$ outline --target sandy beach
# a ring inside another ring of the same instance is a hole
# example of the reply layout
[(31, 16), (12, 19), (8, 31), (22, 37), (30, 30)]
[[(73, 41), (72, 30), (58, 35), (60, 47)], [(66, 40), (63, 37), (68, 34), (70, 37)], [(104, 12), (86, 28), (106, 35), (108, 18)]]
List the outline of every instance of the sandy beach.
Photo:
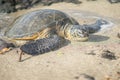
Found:
[[(111, 4), (106, 0), (89, 1), (83, 0), (79, 0), (83, 2), (81, 4), (65, 3), (65, 2), (53, 4), (50, 6), (45, 6), (39, 5), (31, 7), (33, 8), (22, 10), (17, 11), (19, 12), (11, 13), (10, 16), (12, 16), (17, 17), (31, 11), (43, 9), (54, 9), (62, 11), (66, 13), (74, 18), (81, 24), (88, 24), (95, 21), (97, 19), (101, 18), (110, 21), (110, 26), (105, 28), (94, 34), (91, 34), (88, 41), (86, 42), (72, 42), (69, 44), (55, 51), (53, 51), (40, 55), (32, 57), (31, 55), (27, 55), (27, 54), (23, 55), (23, 62), (18, 62), (19, 56), (20, 51), (19, 48), (14, 49), (2, 55), (0, 55), (0, 80), (120, 80), (120, 38), (117, 37), (117, 33), (120, 33), (120, 3)], [(107, 58), (102, 55), (106, 52), (113, 54), (112, 58)]]

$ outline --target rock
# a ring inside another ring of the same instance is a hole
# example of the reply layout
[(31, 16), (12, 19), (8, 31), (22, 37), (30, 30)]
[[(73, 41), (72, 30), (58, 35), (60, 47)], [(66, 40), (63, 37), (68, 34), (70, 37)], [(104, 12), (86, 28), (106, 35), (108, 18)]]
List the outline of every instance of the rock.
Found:
[(118, 32), (117, 37), (120, 38), (120, 33), (119, 34)]
[(87, 53), (85, 54), (90, 55), (96, 55), (96, 54), (93, 50)]
[(107, 50), (103, 51), (103, 52), (101, 56), (103, 58), (105, 58), (111, 60), (116, 60), (117, 59), (114, 53), (108, 50)]
[(116, 3), (120, 2), (120, 0), (107, 0), (111, 3)]
[(94, 80), (96, 79), (92, 76), (85, 74), (81, 74), (79, 79), (82, 80)]
[(15, 6), (11, 6), (11, 3), (7, 2), (8, 3), (1, 4), (0, 7), (0, 13), (8, 13), (15, 12), (16, 11)]

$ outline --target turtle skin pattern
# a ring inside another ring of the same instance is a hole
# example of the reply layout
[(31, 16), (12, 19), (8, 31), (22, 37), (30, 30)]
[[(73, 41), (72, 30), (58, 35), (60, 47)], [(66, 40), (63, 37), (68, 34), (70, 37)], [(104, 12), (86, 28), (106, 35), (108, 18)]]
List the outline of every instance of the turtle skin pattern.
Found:
[(52, 51), (61, 47), (65, 41), (66, 40), (61, 37), (56, 35), (54, 35), (52, 36), (47, 38), (39, 39), (38, 40), (29, 42), (21, 46), (20, 48), (22, 51), (23, 52), (24, 52), (31, 55), (36, 55), (44, 53), (51, 51)]

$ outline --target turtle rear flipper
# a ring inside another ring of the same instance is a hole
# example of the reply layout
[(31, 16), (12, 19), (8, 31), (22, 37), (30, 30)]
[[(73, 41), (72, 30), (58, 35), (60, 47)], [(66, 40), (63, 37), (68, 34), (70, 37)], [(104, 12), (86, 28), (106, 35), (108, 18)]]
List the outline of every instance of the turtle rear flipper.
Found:
[(34, 56), (35, 55), (43, 54), (44, 53), (55, 50), (61, 47), (63, 45), (60, 45), (65, 43), (65, 39), (59, 36), (55, 35), (52, 36), (47, 38), (39, 39), (35, 41), (31, 42), (29, 42), (25, 44), (20, 47), (21, 51)]
[(12, 50), (10, 49), (15, 47), (16, 46), (12, 43), (8, 43), (1, 39), (0, 40), (0, 54), (2, 54), (10, 50)]

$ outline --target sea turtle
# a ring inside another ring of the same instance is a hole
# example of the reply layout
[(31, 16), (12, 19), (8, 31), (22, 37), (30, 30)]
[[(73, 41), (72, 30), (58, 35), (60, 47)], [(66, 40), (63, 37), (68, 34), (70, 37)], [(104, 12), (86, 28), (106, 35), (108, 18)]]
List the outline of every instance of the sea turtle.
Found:
[[(14, 23), (9, 27), (5, 29), (3, 33), (2, 31), (3, 36), (2, 37), (3, 40), (8, 41), (12, 43), (16, 46), (21, 46), (20, 50), (21, 49), (24, 53), (25, 52), (29, 54), (36, 55), (34, 54), (44, 53), (47, 51), (53, 50), (53, 49), (59, 45), (64, 43), (64, 40), (68, 40), (73, 41), (71, 40), (78, 41), (87, 41), (90, 33), (94, 33), (101, 29), (101, 25), (106, 25), (109, 23), (105, 20), (101, 19), (96, 20), (96, 22), (92, 24), (86, 25), (88, 24), (81, 25), (73, 18), (68, 15), (65, 13), (58, 10), (48, 9), (44, 9), (42, 10), (38, 10), (31, 12), (28, 13), (23, 15), (16, 19)], [(4, 47), (0, 48), (1, 50), (7, 47), (5, 45)], [(10, 46), (6, 48), (13, 47), (11, 46)], [(1, 44), (2, 42), (2, 41), (0, 42)], [(4, 45), (3, 43), (2, 45)]]

